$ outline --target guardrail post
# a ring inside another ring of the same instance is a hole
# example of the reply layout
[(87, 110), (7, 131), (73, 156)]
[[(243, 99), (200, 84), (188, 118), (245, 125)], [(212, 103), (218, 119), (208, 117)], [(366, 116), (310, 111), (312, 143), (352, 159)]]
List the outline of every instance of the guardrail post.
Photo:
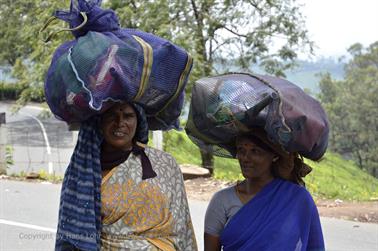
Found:
[(159, 130), (160, 131), (153, 131), (152, 134), (152, 138), (154, 147), (159, 150), (163, 150), (163, 132)]
[(0, 175), (5, 174), (6, 174), (7, 163), (6, 162), (6, 153), (7, 135), (7, 128), (4, 126), (6, 122), (5, 112), (1, 112), (3, 113), (0, 113)]

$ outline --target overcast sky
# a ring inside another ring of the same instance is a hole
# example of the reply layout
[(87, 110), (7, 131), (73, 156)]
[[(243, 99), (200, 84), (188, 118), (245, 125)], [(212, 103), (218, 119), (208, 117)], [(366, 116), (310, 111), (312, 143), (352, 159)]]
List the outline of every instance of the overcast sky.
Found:
[(314, 48), (316, 56), (333, 56), (338, 57), (347, 54), (346, 49), (354, 43), (359, 42), (366, 46), (378, 40), (378, 0), (299, 0), (305, 5), (302, 12), (306, 18), (306, 24), (311, 38), (316, 44), (318, 48)]

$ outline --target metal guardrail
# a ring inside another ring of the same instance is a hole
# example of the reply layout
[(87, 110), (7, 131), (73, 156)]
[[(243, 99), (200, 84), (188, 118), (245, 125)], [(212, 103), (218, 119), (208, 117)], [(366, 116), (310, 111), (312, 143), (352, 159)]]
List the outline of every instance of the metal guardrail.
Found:
[[(0, 126), (0, 134), (2, 131), (0, 142), (3, 142), (0, 147), (3, 146), (4, 152), (0, 151), (4, 158), (0, 159), (3, 163), (3, 175), (5, 170), (7, 174), (27, 174), (31, 172), (39, 173), (40, 172), (44, 172), (50, 174), (63, 175), (68, 164), (77, 139), (77, 132), (69, 132), (66, 127), (51, 127), (47, 128), (50, 141), (50, 147), (46, 149), (46, 144), (41, 130), (37, 127), (37, 123), (34, 123), (27, 127), (16, 126), (9, 124), (4, 124)], [(5, 153), (5, 148), (7, 148), (8, 159), (10, 153), (12, 160), (12, 164), (6, 164)]]
[(7, 134), (6, 127), (4, 126), (6, 122), (6, 114), (5, 112), (1, 112), (0, 115), (0, 175), (6, 173), (7, 162), (6, 159), (6, 150)]

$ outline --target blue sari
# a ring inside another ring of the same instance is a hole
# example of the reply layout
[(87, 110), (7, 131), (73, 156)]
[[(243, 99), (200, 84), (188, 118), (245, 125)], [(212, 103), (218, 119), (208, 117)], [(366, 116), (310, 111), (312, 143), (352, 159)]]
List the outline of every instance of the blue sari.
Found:
[(249, 251), (257, 250), (258, 251), (284, 251), (325, 250), (320, 221), (317, 209), (311, 196), (305, 188), (287, 181), (280, 179), (275, 179), (267, 185), (235, 214), (223, 230), (220, 237), (223, 250), (228, 251), (244, 250)]

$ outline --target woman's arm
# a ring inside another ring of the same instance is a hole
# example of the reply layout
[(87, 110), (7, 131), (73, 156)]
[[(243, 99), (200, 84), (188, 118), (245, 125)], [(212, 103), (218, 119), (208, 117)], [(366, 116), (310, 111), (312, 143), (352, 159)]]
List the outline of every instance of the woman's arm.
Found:
[(219, 251), (221, 250), (220, 239), (218, 236), (214, 236), (210, 234), (206, 233), (204, 233), (204, 251)]
[(206, 251), (216, 251), (221, 250), (222, 244), (221, 246), (220, 235), (227, 221), (227, 214), (225, 206), (226, 206), (225, 199), (227, 202), (227, 190), (222, 190), (214, 194), (208, 205), (206, 212), (205, 218), (204, 249)]

